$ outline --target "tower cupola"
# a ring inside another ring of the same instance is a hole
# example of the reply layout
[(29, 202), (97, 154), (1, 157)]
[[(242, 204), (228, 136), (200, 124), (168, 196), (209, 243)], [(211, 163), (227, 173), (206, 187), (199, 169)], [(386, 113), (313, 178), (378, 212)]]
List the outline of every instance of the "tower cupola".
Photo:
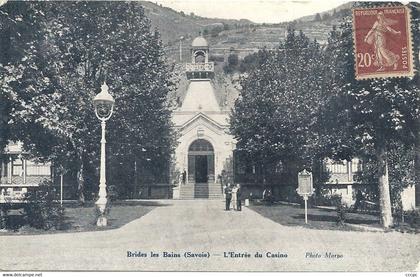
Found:
[(199, 36), (195, 38), (192, 43), (192, 48), (200, 48), (198, 49), (202, 48), (207, 49), (209, 48), (207, 40), (203, 37), (201, 36)]
[(187, 78), (191, 80), (192, 79), (209, 79), (213, 78), (214, 74), (214, 63), (209, 61), (209, 46), (207, 40), (200, 35), (194, 39), (191, 46), (192, 62), (186, 64), (186, 70)]

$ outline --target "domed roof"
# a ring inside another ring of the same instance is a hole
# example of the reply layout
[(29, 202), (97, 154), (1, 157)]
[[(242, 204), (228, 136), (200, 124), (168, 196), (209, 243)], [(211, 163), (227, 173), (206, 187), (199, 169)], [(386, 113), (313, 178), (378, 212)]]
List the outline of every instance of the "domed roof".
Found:
[(200, 36), (194, 39), (192, 43), (192, 47), (202, 48), (206, 48), (208, 47), (208, 43), (206, 39), (204, 37)]

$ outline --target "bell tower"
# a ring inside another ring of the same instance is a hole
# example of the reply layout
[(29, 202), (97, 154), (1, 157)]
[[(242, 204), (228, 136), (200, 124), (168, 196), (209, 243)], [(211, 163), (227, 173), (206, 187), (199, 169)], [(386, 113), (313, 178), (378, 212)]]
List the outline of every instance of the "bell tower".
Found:
[(191, 48), (192, 62), (186, 64), (186, 72), (188, 80), (197, 79), (209, 79), (213, 78), (214, 74), (214, 63), (209, 61), (209, 47), (208, 43), (205, 38), (200, 35), (193, 40)]
[(186, 112), (190, 112), (194, 114), (205, 112), (220, 112), (220, 107), (217, 101), (211, 80), (214, 76), (214, 63), (209, 61), (209, 46), (207, 40), (200, 35), (193, 40), (191, 47), (191, 54), (192, 58), (191, 63), (186, 63), (186, 75), (189, 82), (186, 95), (179, 110)]

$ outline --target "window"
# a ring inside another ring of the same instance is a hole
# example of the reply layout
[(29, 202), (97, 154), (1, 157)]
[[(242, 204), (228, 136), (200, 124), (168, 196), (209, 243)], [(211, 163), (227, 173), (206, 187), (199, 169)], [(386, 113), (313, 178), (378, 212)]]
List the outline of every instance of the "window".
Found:
[(22, 176), (23, 172), (23, 163), (21, 159), (14, 159), (12, 163), (12, 176)]
[(354, 172), (354, 173), (362, 171), (363, 167), (362, 161), (357, 158), (354, 158), (352, 161), (352, 172)]
[(335, 161), (327, 160), (329, 161), (325, 162), (324, 169), (325, 172), (329, 172), (333, 174), (341, 174), (348, 173), (347, 161)]
[(197, 139), (190, 145), (189, 150), (190, 151), (213, 151), (213, 146), (207, 141), (203, 139)]
[(280, 161), (276, 164), (275, 168), (275, 172), (278, 173), (283, 173), (285, 170), (284, 165), (282, 161)]
[(37, 163), (28, 160), (27, 163), (27, 168), (26, 168), (28, 177), (29, 176), (49, 176), (51, 173), (50, 165), (49, 164)]
[(1, 173), (0, 177), (7, 177), (7, 164), (6, 162), (2, 162), (1, 171)]
[(239, 174), (245, 174), (246, 172), (246, 166), (243, 164), (238, 164), (240, 165), (236, 166), (236, 173)]
[(345, 163), (335, 163), (331, 165), (331, 169), (332, 173), (348, 173), (348, 171), (347, 164)]
[(201, 52), (197, 52), (195, 55), (195, 63), (204, 63), (205, 61), (205, 55), (204, 53), (200, 51)]

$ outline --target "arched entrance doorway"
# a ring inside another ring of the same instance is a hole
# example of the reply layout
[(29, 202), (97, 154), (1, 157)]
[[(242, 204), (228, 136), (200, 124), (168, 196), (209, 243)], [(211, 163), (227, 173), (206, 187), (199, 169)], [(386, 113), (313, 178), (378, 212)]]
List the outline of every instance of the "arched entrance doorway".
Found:
[(213, 147), (209, 141), (202, 139), (196, 139), (190, 146), (188, 152), (188, 182), (197, 183), (205, 183), (214, 182), (214, 151)]

